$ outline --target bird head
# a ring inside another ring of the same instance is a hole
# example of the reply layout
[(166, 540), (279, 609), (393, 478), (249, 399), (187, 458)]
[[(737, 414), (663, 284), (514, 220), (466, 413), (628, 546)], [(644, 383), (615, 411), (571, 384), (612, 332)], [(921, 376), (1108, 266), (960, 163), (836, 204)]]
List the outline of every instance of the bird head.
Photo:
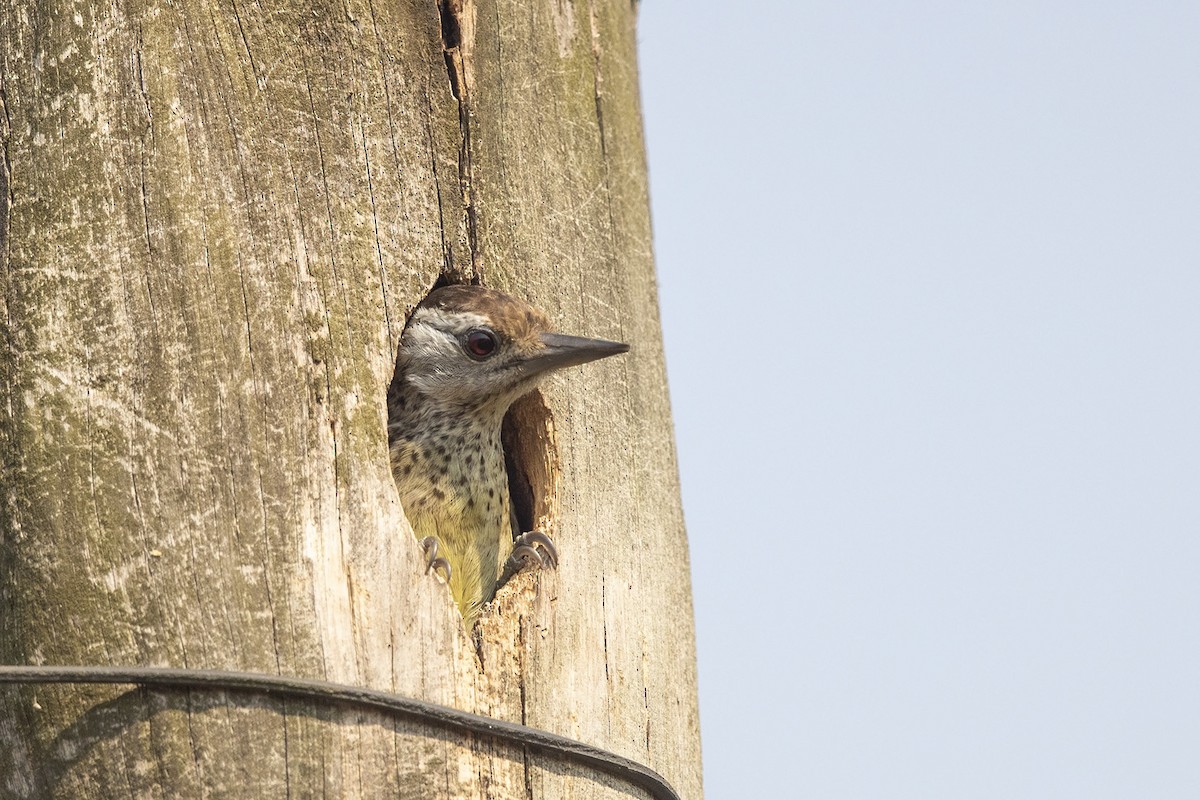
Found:
[(553, 333), (546, 317), (526, 302), (496, 290), (466, 285), (454, 285), (434, 290), (414, 311), (404, 331), (398, 366), (403, 370), (404, 381), (428, 401), (446, 407), (467, 410), (492, 410), (502, 415), (513, 401), (534, 388), (542, 376), (552, 371), (629, 351), (629, 344)]

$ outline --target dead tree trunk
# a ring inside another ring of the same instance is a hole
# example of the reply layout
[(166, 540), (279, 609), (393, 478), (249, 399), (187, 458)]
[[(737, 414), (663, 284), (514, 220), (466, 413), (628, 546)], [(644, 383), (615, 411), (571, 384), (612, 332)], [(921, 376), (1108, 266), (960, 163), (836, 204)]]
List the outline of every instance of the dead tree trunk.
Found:
[[(0, 664), (131, 664), (231, 669), (313, 677), (406, 694), (574, 737), (652, 766), (689, 799), (701, 797), (691, 598), (656, 303), (634, 48), (635, 9), (625, 0), (423, 0), (416, 2), (125, 0), (101, 3), (11, 2), (0, 14), (0, 279), (5, 303), (0, 346)], [(628, 798), (617, 782), (521, 749), (347, 708), (219, 693), (94, 686), (0, 687), (0, 798), (215, 797)], [(561, 375), (517, 409), (515, 427), (534, 488), (537, 521), (553, 532), (563, 557), (558, 571), (512, 581), (482, 620), (478, 647), (465, 632), (446, 588), (425, 574), (388, 470), (385, 396), (405, 315), (438, 280), (478, 281), (528, 298), (569, 332), (632, 342), (632, 354)]]

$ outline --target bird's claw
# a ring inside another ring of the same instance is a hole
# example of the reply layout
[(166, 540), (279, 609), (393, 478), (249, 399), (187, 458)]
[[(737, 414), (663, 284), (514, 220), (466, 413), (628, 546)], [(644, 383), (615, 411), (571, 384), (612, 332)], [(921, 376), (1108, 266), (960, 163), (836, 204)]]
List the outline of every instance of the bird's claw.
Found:
[(437, 556), (439, 544), (436, 538), (431, 536), (423, 539), (421, 543), (426, 562), (425, 574), (429, 574), (441, 568), (445, 580), (448, 584), (451, 574), (451, 567), (449, 562), (446, 558)]
[(516, 537), (513, 550), (507, 565), (509, 571), (515, 573), (531, 566), (539, 568), (556, 568), (558, 561), (558, 553), (553, 541), (544, 533), (540, 531), (531, 531)]

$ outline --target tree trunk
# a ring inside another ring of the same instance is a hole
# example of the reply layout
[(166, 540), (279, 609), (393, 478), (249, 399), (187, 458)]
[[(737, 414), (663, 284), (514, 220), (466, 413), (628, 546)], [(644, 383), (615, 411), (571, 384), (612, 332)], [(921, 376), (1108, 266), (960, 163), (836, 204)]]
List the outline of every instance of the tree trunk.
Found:
[[(0, 275), (5, 303), (0, 346), (0, 663), (130, 665), (248, 670), (311, 677), (396, 692), (537, 727), (614, 751), (660, 771), (686, 799), (701, 797), (692, 610), (656, 301), (635, 61), (635, 9), (625, 0), (260, 1), (23, 1), (0, 10)], [(89, 686), (0, 687), (0, 798), (202, 797), (629, 798), (629, 788), (597, 773), (516, 747), (339, 706), (224, 693)], [(476, 640), (466, 633), (447, 589), (427, 574), (399, 504), (388, 463), (385, 397), (405, 316), (438, 279), (482, 282), (539, 304), (564, 332), (631, 342), (632, 353), (560, 374), (514, 411), (515, 449), (533, 485), (535, 521), (554, 536), (562, 557), (558, 571), (517, 576), (484, 615)]]

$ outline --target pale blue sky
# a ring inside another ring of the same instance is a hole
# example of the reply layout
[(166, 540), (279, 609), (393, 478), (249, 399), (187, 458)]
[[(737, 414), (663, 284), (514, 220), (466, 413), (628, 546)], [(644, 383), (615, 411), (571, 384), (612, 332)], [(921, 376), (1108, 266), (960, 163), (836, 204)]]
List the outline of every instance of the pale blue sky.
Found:
[(661, 300), (694, 575), (707, 798), (1197, 798), (1200, 788), (1200, 3), (673, 2), (643, 0), (639, 34)]

